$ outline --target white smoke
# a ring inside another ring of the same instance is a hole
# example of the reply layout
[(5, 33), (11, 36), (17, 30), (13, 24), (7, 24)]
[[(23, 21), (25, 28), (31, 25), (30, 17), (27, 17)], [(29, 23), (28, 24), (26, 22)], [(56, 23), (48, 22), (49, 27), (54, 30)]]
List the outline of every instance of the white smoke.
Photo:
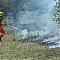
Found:
[[(43, 41), (41, 42), (45, 42), (50, 43), (54, 41), (55, 42), (59, 40), (60, 39), (59, 36), (60, 36), (59, 33), (59, 28), (57, 27), (57, 23), (54, 21), (53, 21), (52, 17), (53, 19), (53, 12), (52, 14), (54, 7), (55, 3), (54, 0), (31, 0), (31, 1), (26, 3), (25, 5), (24, 3), (24, 9), (25, 9), (27, 10), (22, 13), (20, 11), (19, 15), (20, 15), (18, 19), (19, 19), (20, 23), (22, 26), (19, 25), (20, 28), (24, 28), (23, 29), (19, 29), (21, 30), (16, 34), (19, 36), (19, 39), (26, 39), (32, 36), (33, 37), (34, 37), (34, 38), (32, 38), (31, 37), (31, 41), (33, 39), (35, 41), (38, 40), (42, 41), (41, 40)], [(36, 36), (39, 38), (36, 38), (34, 36)], [(26, 26), (23, 25), (24, 23), (25, 25)]]
[(22, 39), (24, 39), (28, 37), (28, 33), (26, 29), (22, 30), (21, 31)]
[(52, 20), (47, 20), (47, 24), (45, 28), (47, 32), (51, 33), (56, 32), (56, 34), (59, 30), (56, 23), (51, 21)]
[(26, 10), (24, 14), (21, 15), (21, 13), (19, 14), (20, 16), (19, 15), (19, 20), (21, 24), (27, 24), (36, 22), (40, 21), (40, 19), (44, 18), (45, 19), (52, 18), (53, 17), (53, 13), (54, 7), (56, 3), (54, 0), (37, 0), (39, 1), (35, 0), (32, 0), (24, 4), (23, 8)]

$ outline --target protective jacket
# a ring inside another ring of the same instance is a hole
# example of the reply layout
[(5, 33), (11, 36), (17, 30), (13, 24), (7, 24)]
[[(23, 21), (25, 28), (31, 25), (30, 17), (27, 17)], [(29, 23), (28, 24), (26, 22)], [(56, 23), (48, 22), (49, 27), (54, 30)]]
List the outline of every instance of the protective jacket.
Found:
[(5, 32), (2, 26), (4, 24), (2, 22), (3, 12), (0, 12), (0, 38), (2, 38), (5, 34)]
[(2, 26), (0, 24), (0, 38), (2, 38), (5, 34), (5, 32)]

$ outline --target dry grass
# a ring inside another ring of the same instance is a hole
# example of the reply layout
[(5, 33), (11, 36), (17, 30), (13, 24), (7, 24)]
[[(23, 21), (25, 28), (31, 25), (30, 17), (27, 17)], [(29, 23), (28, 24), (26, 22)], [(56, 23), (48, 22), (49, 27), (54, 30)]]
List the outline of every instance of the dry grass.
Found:
[(50, 49), (46, 46), (41, 44), (42, 43), (34, 42), (18, 42), (18, 41), (15, 37), (15, 35), (14, 37), (11, 33), (10, 35), (7, 35), (2, 38), (3, 42), (4, 43), (0, 43), (0, 60), (60, 60), (60, 48)]

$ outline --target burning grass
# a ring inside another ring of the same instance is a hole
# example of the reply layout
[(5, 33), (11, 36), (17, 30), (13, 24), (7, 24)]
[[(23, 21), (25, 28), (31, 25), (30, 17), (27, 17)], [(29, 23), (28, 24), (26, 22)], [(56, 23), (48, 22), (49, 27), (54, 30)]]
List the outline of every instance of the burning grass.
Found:
[(42, 45), (41, 43), (35, 42), (19, 42), (16, 37), (17, 36), (15, 36), (12, 34), (8, 35), (6, 35), (2, 38), (3, 42), (4, 43), (0, 43), (0, 60), (60, 60), (60, 48), (49, 49), (46, 45)]

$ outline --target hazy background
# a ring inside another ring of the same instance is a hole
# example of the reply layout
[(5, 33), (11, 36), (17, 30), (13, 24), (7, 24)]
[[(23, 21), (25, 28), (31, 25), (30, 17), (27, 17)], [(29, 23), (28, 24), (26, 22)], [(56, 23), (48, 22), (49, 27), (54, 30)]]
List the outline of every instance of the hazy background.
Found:
[(47, 18), (51, 19), (53, 15), (54, 5), (55, 7), (56, 2), (53, 0), (32, 0), (28, 1), (28, 2), (24, 4), (23, 9), (24, 7), (25, 11), (19, 11), (17, 15), (19, 15), (18, 19), (21, 21), (19, 22), (23, 24), (36, 22), (40, 21), (40, 19), (49, 19)]

